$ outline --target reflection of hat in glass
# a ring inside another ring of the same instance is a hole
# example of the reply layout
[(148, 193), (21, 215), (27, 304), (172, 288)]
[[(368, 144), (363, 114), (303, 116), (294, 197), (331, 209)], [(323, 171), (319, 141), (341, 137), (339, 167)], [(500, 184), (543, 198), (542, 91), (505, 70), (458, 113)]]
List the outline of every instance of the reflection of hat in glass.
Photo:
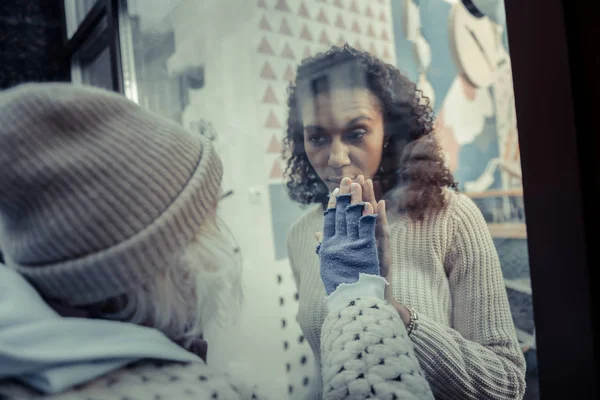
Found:
[(116, 296), (148, 282), (163, 269), (193, 240), (206, 216), (214, 210), (220, 191), (222, 165), (208, 139), (189, 133), (176, 123), (154, 115), (115, 93), (91, 87), (55, 84), (27, 84), (2, 92), (0, 98), (0, 243), (7, 265), (19, 271), (48, 299), (72, 305), (85, 305)]

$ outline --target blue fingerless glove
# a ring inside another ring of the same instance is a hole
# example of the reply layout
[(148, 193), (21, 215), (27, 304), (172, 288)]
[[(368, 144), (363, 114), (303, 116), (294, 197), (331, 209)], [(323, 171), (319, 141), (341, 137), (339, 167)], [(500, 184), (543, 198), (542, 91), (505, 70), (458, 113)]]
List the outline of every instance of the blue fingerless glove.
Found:
[(364, 203), (350, 205), (351, 194), (337, 196), (336, 208), (325, 210), (323, 237), (321, 244), (317, 247), (317, 252), (320, 258), (320, 269), (321, 277), (328, 296), (342, 283), (350, 284), (358, 281), (360, 273), (380, 276), (380, 271), (375, 232), (375, 228), (377, 215), (362, 216)]

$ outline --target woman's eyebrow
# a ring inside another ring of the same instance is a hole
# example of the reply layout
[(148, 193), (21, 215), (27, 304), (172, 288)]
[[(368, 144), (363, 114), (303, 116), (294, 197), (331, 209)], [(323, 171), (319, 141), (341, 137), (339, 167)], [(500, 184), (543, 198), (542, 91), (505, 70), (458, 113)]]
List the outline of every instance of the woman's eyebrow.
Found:
[(323, 127), (318, 125), (307, 125), (303, 127), (305, 131), (309, 131), (315, 133), (321, 133), (326, 131), (327, 130)]
[[(346, 123), (345, 126), (346, 128), (351, 127), (360, 122), (364, 120), (370, 121), (374, 120), (373, 119), (365, 115), (361, 115), (361, 116), (356, 117)], [(303, 127), (305, 131), (309, 131), (313, 133), (322, 133), (326, 131), (327, 130), (323, 127), (319, 125), (307, 125)]]
[(346, 123), (346, 127), (352, 126), (356, 124), (361, 121), (366, 120), (372, 121), (373, 119), (365, 115), (361, 115), (353, 119)]

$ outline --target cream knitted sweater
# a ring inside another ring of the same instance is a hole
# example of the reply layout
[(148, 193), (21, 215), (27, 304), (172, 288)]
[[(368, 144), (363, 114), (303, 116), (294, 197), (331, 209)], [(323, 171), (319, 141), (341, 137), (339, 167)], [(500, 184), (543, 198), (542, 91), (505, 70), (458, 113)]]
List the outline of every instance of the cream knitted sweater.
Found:
[[(418, 315), (418, 325), (411, 335), (417, 357), (437, 399), (521, 399), (525, 389), (525, 361), (517, 340), (498, 257), (485, 221), (480, 211), (467, 196), (447, 190), (448, 206), (442, 211), (429, 215), (421, 222), (410, 221), (407, 216), (387, 211), (390, 225), (393, 269), (392, 291), (398, 302), (414, 309)], [(289, 257), (299, 293), (299, 308), (298, 319), (304, 335), (312, 348), (316, 359), (320, 360), (321, 332), (326, 316), (323, 300), (325, 292), (320, 276), (318, 257), (315, 253), (314, 233), (323, 228), (323, 212), (320, 206), (316, 206), (299, 219), (291, 229), (288, 238)], [(324, 393), (321, 386), (318, 393)]]

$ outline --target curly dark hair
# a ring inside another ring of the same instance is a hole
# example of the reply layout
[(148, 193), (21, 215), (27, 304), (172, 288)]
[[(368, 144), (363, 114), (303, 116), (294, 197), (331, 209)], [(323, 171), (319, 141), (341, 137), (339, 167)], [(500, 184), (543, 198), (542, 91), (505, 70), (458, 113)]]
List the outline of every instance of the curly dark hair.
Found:
[(366, 52), (357, 50), (346, 44), (342, 47), (334, 46), (324, 53), (319, 53), (313, 57), (303, 60), (297, 69), (297, 79), (288, 87), (288, 105), (289, 109), (283, 155), (287, 162), (285, 174), (288, 193), (293, 200), (302, 204), (321, 203), (325, 207), (329, 194), (327, 187), (320, 179), (311, 164), (304, 149), (304, 131), (300, 113), (298, 82), (314, 77), (314, 71), (322, 72), (341, 63), (353, 62), (359, 72), (364, 75), (363, 84), (379, 100), (384, 120), (384, 135), (387, 142), (383, 149), (380, 170), (373, 180), (380, 181), (384, 195), (400, 212), (407, 212), (412, 220), (422, 220), (426, 212), (443, 208), (446, 204), (443, 188), (450, 188), (457, 191), (457, 184), (445, 163), (442, 151), (433, 133), (433, 113), (428, 100), (416, 86), (395, 67), (380, 60)]

